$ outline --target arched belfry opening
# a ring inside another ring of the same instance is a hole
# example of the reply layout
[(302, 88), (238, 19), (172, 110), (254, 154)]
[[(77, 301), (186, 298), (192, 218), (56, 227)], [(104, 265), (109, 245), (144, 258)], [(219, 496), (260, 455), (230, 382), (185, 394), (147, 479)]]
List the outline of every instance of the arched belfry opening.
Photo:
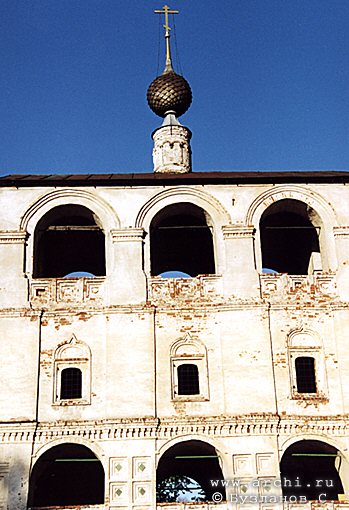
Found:
[(89, 448), (80, 444), (66, 443), (51, 448), (40, 457), (34, 466), (30, 477), (29, 496), (29, 507), (52, 507), (74, 505), (104, 504), (104, 470), (101, 463)]
[(260, 225), (262, 260), (262, 266), (265, 272), (287, 273), (293, 275), (303, 275), (310, 274), (315, 270), (322, 270), (319, 239), (321, 231), (321, 223), (317, 213), (305, 203), (294, 199), (284, 199), (276, 202), (265, 210), (261, 218)]
[(317, 440), (300, 440), (289, 447), (283, 455), (281, 462), (281, 481), (283, 493), (288, 499), (295, 496), (300, 500), (305, 497), (307, 501), (312, 500), (328, 501), (339, 499), (339, 495), (344, 493), (343, 487), (339, 472), (343, 460), (338, 450), (334, 447), (324, 442)]
[[(213, 480), (223, 480), (223, 475), (218, 454), (214, 447), (209, 444), (199, 440), (189, 440), (177, 444), (168, 449), (161, 457), (157, 469), (157, 502), (161, 503), (165, 502), (186, 501), (212, 501), (213, 493), (217, 492), (217, 488), (210, 482)], [(226, 499), (224, 488), (220, 487), (219, 491), (222, 493), (222, 500)]]
[(106, 275), (105, 256), (105, 235), (97, 217), (87, 207), (72, 204), (55, 207), (45, 214), (37, 224), (34, 235), (34, 253), (33, 278), (58, 278), (70, 275), (89, 274), (96, 276), (102, 276)]
[(193, 277), (202, 274), (215, 274), (214, 248), (213, 244), (212, 229), (210, 225), (210, 219), (203, 209), (191, 203), (184, 202), (167, 206), (156, 214), (150, 225), (150, 238), (151, 274), (155, 276), (167, 272), (181, 272)]

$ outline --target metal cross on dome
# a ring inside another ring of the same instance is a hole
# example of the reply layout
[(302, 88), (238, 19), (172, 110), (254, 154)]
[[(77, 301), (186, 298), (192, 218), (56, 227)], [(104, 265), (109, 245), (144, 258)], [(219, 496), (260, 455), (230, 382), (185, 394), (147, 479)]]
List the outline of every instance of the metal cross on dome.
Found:
[(171, 60), (170, 47), (170, 31), (171, 29), (169, 25), (169, 14), (179, 14), (179, 10), (171, 10), (169, 6), (165, 5), (162, 9), (158, 10), (154, 10), (154, 13), (160, 14), (164, 14), (165, 16), (165, 23), (163, 26), (165, 29), (166, 51), (166, 68), (172, 68)]

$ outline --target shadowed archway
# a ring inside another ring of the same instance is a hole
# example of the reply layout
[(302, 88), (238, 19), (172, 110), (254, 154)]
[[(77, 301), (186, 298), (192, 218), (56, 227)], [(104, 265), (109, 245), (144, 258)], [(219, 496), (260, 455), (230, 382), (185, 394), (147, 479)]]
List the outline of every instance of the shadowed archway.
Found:
[(344, 493), (342, 482), (338, 471), (342, 460), (338, 450), (334, 447), (324, 442), (317, 440), (301, 440), (291, 445), (284, 453), (281, 462), (281, 478), (283, 491), (283, 495), (289, 498), (295, 495), (299, 500), (302, 496), (309, 500), (339, 500), (338, 495)]
[(151, 267), (151, 274), (155, 276), (165, 272), (183, 272), (192, 277), (202, 274), (215, 274), (215, 265), (212, 232), (209, 224), (211, 220), (202, 208), (190, 203), (183, 202), (167, 206), (156, 214), (150, 225)]
[(104, 471), (103, 466), (90, 449), (85, 446), (73, 443), (65, 443), (51, 448), (42, 455), (35, 464), (31, 473), (29, 491), (29, 507), (42, 507), (76, 505), (104, 504)]
[[(200, 501), (212, 501), (212, 497), (213, 493), (217, 492), (217, 488), (211, 484), (211, 480), (223, 480), (223, 475), (218, 454), (214, 447), (209, 444), (199, 440), (189, 440), (174, 445), (165, 452), (160, 459), (157, 470), (157, 502), (183, 501), (183, 497), (187, 496), (187, 501), (191, 501), (191, 496), (195, 486), (195, 493), (194, 498), (198, 496)], [(177, 480), (177, 489), (170, 484)], [(225, 500), (225, 492), (223, 488), (220, 490)]]

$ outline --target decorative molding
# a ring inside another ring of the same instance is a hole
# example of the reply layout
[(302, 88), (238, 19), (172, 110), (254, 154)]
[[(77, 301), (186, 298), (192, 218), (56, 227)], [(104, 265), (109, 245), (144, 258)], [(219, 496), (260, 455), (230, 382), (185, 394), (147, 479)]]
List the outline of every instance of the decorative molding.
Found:
[(128, 458), (126, 457), (111, 457), (109, 460), (109, 476), (110, 480), (114, 481), (124, 481), (129, 479)]
[(234, 454), (233, 457), (233, 464), (234, 474), (239, 477), (244, 475), (248, 475), (252, 473), (252, 455), (250, 454)]
[[(170, 357), (179, 357), (183, 356), (186, 357), (195, 356), (193, 357), (201, 356), (201, 357), (206, 355), (206, 348), (202, 342), (198, 338), (194, 337), (188, 332), (185, 336), (180, 338), (173, 342), (170, 348)], [(184, 350), (188, 347), (188, 352), (182, 352), (183, 348)]]
[(283, 419), (273, 414), (262, 414), (231, 416), (207, 416), (179, 418), (165, 418), (160, 421), (154, 419), (124, 420), (117, 422), (70, 422), (40, 423), (36, 431), (34, 425), (18, 423), (4, 424), (0, 427), (0, 443), (31, 443), (35, 435), (36, 444), (44, 444), (53, 440), (65, 442), (70, 439), (76, 439), (90, 441), (109, 441), (129, 439), (160, 439), (167, 440), (185, 436), (229, 437), (259, 435), (276, 435), (293, 436), (311, 434), (330, 438), (336, 436), (347, 437), (349, 430), (349, 415), (344, 415), (339, 418), (328, 416), (313, 416), (293, 415)]
[(170, 278), (154, 277), (148, 278), (149, 301), (154, 304), (160, 304), (173, 305), (177, 306), (181, 303), (186, 304), (191, 301), (198, 302), (222, 301), (223, 291), (223, 286), (222, 277), (218, 275), (210, 276), (198, 276), (194, 278)]
[(297, 328), (293, 329), (288, 333), (287, 338), (287, 346), (292, 349), (293, 348), (322, 348), (322, 342), (319, 333), (316, 331), (302, 327)]
[(130, 228), (123, 229), (119, 229), (111, 230), (110, 232), (113, 243), (126, 242), (139, 242), (143, 240), (145, 236), (145, 232), (143, 228)]
[(324, 297), (328, 297), (329, 303), (333, 304), (333, 299), (337, 297), (337, 292), (336, 279), (334, 274), (318, 272), (311, 275), (288, 275), (287, 273), (265, 274), (260, 274), (260, 279), (261, 293), (262, 297), (273, 301), (274, 299), (279, 302), (283, 301), (299, 301), (301, 298), (303, 302), (313, 302), (317, 299), (324, 303)]
[(213, 196), (198, 188), (183, 186), (172, 187), (158, 193), (144, 204), (137, 216), (135, 224), (136, 227), (143, 227), (147, 229), (147, 216), (149, 224), (157, 212), (168, 205), (170, 205), (182, 202), (189, 202), (202, 208), (210, 215), (214, 223), (217, 223), (217, 214), (223, 223), (229, 224), (231, 220), (229, 213), (221, 203)]
[(0, 231), (0, 244), (23, 244), (27, 241), (28, 233), (24, 231)]
[(71, 203), (87, 207), (97, 215), (102, 223), (103, 223), (102, 228), (107, 230), (108, 228), (119, 227), (120, 223), (119, 219), (112, 207), (101, 197), (97, 194), (92, 193), (88, 191), (74, 188), (70, 189), (65, 188), (63, 189), (58, 189), (45, 194), (36, 200), (26, 211), (21, 218), (20, 227), (21, 230), (29, 230), (28, 226), (38, 213), (41, 217), (51, 209), (59, 205), (65, 205)]
[[(259, 221), (261, 215), (269, 206), (278, 201), (285, 199), (294, 199), (305, 203), (314, 209), (320, 216), (323, 222), (325, 221), (324, 214), (326, 215), (326, 219), (328, 222), (331, 218), (331, 224), (336, 224), (335, 215), (335, 211), (332, 205), (325, 200), (322, 196), (305, 186), (293, 185), (280, 185), (278, 186), (274, 186), (260, 194), (252, 203), (249, 208), (246, 217), (246, 225), (256, 225)], [(258, 210), (260, 210), (260, 214), (256, 214)]]
[(30, 283), (30, 301), (33, 306), (53, 306), (64, 303), (70, 306), (80, 306), (87, 303), (94, 304), (102, 304), (104, 297), (104, 287), (105, 277), (82, 277), (78, 278), (60, 278), (32, 279)]
[(228, 239), (237, 238), (250, 238), (252, 239), (254, 237), (255, 229), (253, 226), (245, 225), (225, 225), (227, 226), (222, 226), (222, 229), (224, 240)]
[(275, 471), (275, 457), (274, 453), (270, 452), (272, 453), (256, 453), (256, 467), (257, 475), (263, 475), (268, 476), (272, 475)]

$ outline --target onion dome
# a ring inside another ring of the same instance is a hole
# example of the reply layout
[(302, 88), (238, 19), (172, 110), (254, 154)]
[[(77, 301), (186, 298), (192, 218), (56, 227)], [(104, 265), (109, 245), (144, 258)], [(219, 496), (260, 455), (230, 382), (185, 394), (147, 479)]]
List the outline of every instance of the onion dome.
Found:
[(192, 93), (189, 85), (185, 78), (175, 73), (170, 65), (169, 68), (166, 68), (163, 74), (154, 79), (150, 85), (147, 92), (147, 97), (148, 105), (155, 114), (161, 117), (165, 117), (166, 113), (170, 111), (174, 111), (177, 118), (178, 117), (184, 114), (190, 107), (192, 100)]

